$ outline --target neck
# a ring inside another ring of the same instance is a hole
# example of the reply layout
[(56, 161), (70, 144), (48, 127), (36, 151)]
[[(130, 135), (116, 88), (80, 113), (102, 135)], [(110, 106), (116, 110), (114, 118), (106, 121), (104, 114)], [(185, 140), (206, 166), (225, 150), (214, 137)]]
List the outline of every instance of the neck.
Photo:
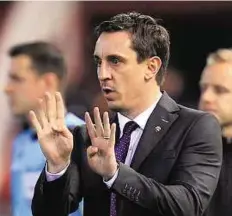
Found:
[(222, 129), (222, 131), (223, 137), (228, 138), (232, 138), (232, 124), (231, 124), (227, 126), (224, 126)]
[(137, 103), (134, 104), (133, 108), (126, 110), (121, 111), (120, 113), (125, 116), (129, 118), (129, 119), (133, 119), (139, 115), (147, 109), (159, 98), (161, 93), (159, 88), (158, 87), (155, 91), (151, 91), (151, 93), (150, 94), (146, 94), (146, 96), (142, 97), (137, 97), (139, 98), (139, 102), (138, 100)]

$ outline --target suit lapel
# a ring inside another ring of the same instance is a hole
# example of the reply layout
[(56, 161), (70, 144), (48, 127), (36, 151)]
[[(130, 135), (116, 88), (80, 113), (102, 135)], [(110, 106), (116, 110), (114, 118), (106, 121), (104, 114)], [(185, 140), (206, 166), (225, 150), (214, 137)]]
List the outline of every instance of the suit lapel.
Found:
[(163, 95), (149, 118), (145, 127), (137, 148), (132, 161), (131, 166), (133, 169), (138, 170), (139, 167), (146, 158), (161, 140), (178, 116), (177, 112), (179, 108), (175, 102), (164, 92)]

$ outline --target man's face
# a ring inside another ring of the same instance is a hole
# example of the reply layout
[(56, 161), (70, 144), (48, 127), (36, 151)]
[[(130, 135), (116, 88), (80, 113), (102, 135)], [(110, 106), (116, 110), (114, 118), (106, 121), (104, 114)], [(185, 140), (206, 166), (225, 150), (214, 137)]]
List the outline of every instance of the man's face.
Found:
[(135, 51), (131, 48), (131, 39), (130, 35), (126, 32), (114, 32), (112, 33), (102, 33), (96, 42), (94, 55), (97, 66), (97, 70), (98, 76), (103, 93), (107, 101), (108, 105), (111, 110), (118, 111), (124, 111), (132, 109), (141, 103), (141, 98), (146, 98), (146, 93), (145, 88), (146, 82), (144, 76), (148, 69), (146, 61), (139, 63), (137, 61), (137, 55)]
[(216, 63), (206, 67), (203, 72), (201, 78), (200, 82), (201, 94), (199, 106), (200, 109), (211, 113), (215, 115), (219, 121), (222, 126), (227, 125), (232, 123), (232, 64), (226, 63)]
[(9, 79), (7, 84), (5, 87), (5, 92), (8, 96), (10, 107), (14, 115), (27, 115), (30, 110), (35, 108), (37, 103), (38, 98), (44, 94), (45, 90), (45, 86), (42, 77), (38, 75), (32, 67), (32, 63), (30, 58), (25, 55), (18, 55), (20, 56), (12, 57), (11, 61), (9, 73)]

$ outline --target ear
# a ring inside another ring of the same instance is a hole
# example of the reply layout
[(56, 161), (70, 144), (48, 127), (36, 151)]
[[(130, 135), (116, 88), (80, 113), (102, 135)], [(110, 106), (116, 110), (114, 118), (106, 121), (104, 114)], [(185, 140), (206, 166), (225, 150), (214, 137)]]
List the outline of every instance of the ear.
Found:
[(57, 75), (51, 72), (49, 72), (44, 74), (43, 73), (42, 77), (41, 77), (44, 83), (47, 90), (48, 91), (49, 91), (53, 92), (58, 90), (59, 83), (59, 79), (58, 79)]
[(148, 70), (146, 71), (145, 76), (145, 80), (149, 80), (154, 78), (158, 72), (162, 64), (162, 63), (161, 59), (157, 56), (152, 56), (154, 57), (149, 58), (147, 61)]

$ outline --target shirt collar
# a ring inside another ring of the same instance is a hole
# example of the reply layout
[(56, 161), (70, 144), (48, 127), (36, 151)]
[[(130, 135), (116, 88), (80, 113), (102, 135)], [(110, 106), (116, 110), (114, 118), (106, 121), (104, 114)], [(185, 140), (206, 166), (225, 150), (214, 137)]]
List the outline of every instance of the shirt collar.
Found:
[[(152, 112), (155, 108), (162, 95), (162, 93), (159, 94), (159, 95), (152, 105), (140, 114), (133, 119), (133, 121), (137, 123), (142, 130), (144, 130), (146, 124), (148, 119), (150, 116)], [(132, 120), (127, 117), (122, 115), (123, 114), (117, 113), (118, 117), (120, 131), (120, 135), (121, 137), (125, 124), (128, 122)]]

